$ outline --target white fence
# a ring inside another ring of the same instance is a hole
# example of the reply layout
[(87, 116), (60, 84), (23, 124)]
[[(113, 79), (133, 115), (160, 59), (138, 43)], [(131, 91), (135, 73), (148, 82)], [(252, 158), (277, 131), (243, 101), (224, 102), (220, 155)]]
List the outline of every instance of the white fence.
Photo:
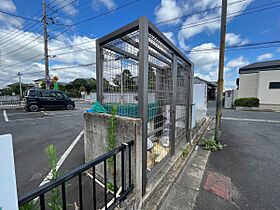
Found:
[[(121, 93), (104, 93), (104, 102), (107, 103), (113, 102), (116, 103), (121, 103), (121, 99), (122, 99)], [(123, 93), (123, 102), (126, 103), (137, 103), (137, 99), (138, 93), (135, 93), (132, 92), (128, 93)], [(97, 97), (96, 93), (90, 93), (90, 94), (86, 96), (86, 99), (92, 101), (90, 102), (95, 102), (97, 101)], [(148, 96), (148, 101), (151, 102), (155, 102), (155, 93), (149, 93)]]

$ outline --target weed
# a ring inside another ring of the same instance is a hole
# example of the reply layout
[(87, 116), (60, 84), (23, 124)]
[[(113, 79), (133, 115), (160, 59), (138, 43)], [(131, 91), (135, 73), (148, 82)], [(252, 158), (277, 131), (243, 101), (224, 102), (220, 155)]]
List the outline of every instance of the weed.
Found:
[[(27, 203), (20, 207), (20, 210), (38, 210), (39, 209), (38, 206), (38, 202), (31, 201)], [(0, 210), (2, 210), (1, 207)]]
[(187, 158), (189, 154), (190, 150), (189, 152), (189, 147), (187, 147), (183, 150), (182, 154), (183, 158)]
[[(108, 137), (108, 141), (107, 150), (108, 152), (111, 151), (116, 148), (117, 145), (116, 140), (116, 115), (117, 111), (116, 107), (113, 107), (112, 110), (112, 115), (110, 119), (109, 120)], [(109, 158), (108, 162), (110, 169), (113, 169), (114, 163), (113, 157), (112, 157), (110, 158)]]
[(114, 185), (110, 182), (108, 182), (107, 185), (107, 189), (113, 192), (114, 190)]
[[(57, 170), (57, 155), (56, 148), (51, 143), (45, 150), (48, 160), (49, 166), (51, 167), (51, 171), (52, 177), (51, 175), (50, 181), (57, 179), (60, 176)], [(55, 210), (62, 210), (62, 205), (60, 192), (58, 188), (55, 188), (50, 191), (50, 195), (48, 199), (47, 200), (47, 204), (50, 209)]]
[(203, 148), (206, 150), (214, 151), (221, 150), (223, 147), (223, 145), (219, 143), (217, 143), (214, 139), (210, 139), (208, 140), (204, 140), (203, 144)]

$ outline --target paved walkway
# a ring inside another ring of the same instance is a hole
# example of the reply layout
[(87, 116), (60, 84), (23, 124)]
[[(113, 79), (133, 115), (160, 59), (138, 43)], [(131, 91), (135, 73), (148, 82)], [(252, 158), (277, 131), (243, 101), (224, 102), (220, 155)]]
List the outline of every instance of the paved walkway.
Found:
[[(198, 210), (234, 210), (238, 209), (247, 210), (280, 210), (280, 201), (279, 197), (280, 181), (280, 132), (279, 113), (273, 113), (250, 112), (230, 111), (222, 122), (222, 131), (221, 142), (226, 145), (221, 151), (209, 153), (200, 148), (194, 153), (170, 191), (160, 210), (170, 210), (174, 209), (187, 210), (191, 209)], [(212, 132), (212, 130), (208, 132), (208, 138)]]
[[(196, 199), (199, 194), (199, 191), (204, 171), (206, 167), (207, 162), (210, 152), (204, 150), (198, 146), (191, 156), (188, 162), (184, 168), (176, 181), (171, 188), (169, 193), (165, 201), (161, 206), (160, 210), (168, 210), (172, 209), (185, 210), (190, 210), (194, 207)], [(213, 134), (213, 130), (207, 132), (204, 136), (204, 138), (210, 138)]]
[[(226, 210), (230, 209), (255, 210), (273, 210), (280, 209), (280, 198), (279, 194), (280, 184), (280, 169), (279, 165), (280, 161), (280, 123), (275, 121), (275, 116), (269, 119), (269, 114), (265, 113), (257, 113), (259, 119), (264, 119), (267, 121), (247, 120), (222, 120), (222, 128), (223, 132), (221, 138), (221, 142), (227, 145), (222, 151), (211, 153), (207, 165), (204, 175), (199, 195), (196, 202), (195, 210)], [(215, 186), (216, 190), (207, 188), (207, 179), (214, 173), (220, 177), (218, 182)], [(236, 116), (233, 111), (232, 117), (239, 117), (240, 112), (236, 112)]]

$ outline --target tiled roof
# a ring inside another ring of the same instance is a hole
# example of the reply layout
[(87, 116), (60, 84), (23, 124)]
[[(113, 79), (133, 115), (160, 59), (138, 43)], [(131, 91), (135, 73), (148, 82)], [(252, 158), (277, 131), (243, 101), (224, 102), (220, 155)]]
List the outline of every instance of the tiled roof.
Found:
[(280, 70), (280, 60), (275, 60), (271, 61), (257, 62), (256, 63), (250, 64), (243, 67), (239, 68), (239, 72), (240, 74), (245, 73), (255, 73), (260, 71), (275, 70)]

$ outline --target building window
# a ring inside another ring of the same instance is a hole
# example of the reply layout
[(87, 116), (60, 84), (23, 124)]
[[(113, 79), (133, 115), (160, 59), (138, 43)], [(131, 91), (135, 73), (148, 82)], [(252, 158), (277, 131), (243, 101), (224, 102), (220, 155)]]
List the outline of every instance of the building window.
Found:
[(269, 85), (269, 89), (280, 89), (280, 82), (270, 82)]

